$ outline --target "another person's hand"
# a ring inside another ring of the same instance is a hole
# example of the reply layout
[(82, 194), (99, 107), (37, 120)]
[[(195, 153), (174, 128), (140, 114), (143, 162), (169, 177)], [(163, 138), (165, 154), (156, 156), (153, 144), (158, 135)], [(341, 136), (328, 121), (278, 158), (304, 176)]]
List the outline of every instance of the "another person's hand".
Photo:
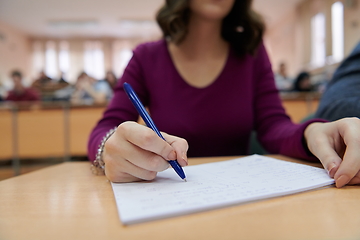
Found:
[(113, 182), (130, 182), (144, 180), (151, 180), (155, 178), (158, 172), (165, 170), (170, 166), (167, 160), (173, 160), (177, 159), (178, 163), (182, 166), (187, 166), (187, 156), (188, 144), (184, 139), (162, 133), (167, 142), (160, 138), (154, 131), (147, 127), (134, 122), (125, 122), (120, 124), (114, 134), (106, 141), (102, 157), (105, 163), (105, 173), (108, 179)]
[(326, 123), (311, 123), (306, 129), (304, 134), (306, 139), (309, 150), (321, 161), (324, 168), (328, 171), (330, 176), (334, 178), (336, 182), (336, 187), (340, 188), (347, 184), (351, 185), (360, 184), (360, 119), (356, 118), (345, 118), (337, 121)]

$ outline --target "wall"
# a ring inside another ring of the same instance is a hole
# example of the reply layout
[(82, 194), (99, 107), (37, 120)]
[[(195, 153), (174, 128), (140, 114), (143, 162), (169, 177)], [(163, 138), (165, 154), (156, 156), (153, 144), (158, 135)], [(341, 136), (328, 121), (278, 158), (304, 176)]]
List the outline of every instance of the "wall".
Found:
[[(288, 71), (291, 76), (295, 76), (300, 71), (307, 68), (311, 58), (310, 29), (310, 18), (318, 12), (323, 11), (327, 17), (327, 55), (331, 55), (330, 7), (335, 0), (304, 0), (295, 8), (286, 15), (278, 22), (273, 24), (267, 30), (265, 37), (265, 41), (273, 67), (274, 71), (277, 71), (279, 63), (285, 61), (288, 66)], [(0, 22), (0, 83), (8, 79), (10, 71), (16, 68), (22, 70), (26, 78), (32, 80), (37, 74), (32, 69), (32, 41), (47, 41), (43, 39), (34, 39), (30, 40), (26, 35), (8, 26), (4, 23)], [(343, 0), (345, 7), (345, 29), (345, 55), (349, 54), (352, 49), (360, 39), (360, 0)], [(84, 39), (70, 39), (71, 65), (70, 79), (75, 79), (79, 73), (83, 68), (83, 45)], [(112, 43), (113, 39), (101, 39), (104, 48), (105, 68), (107, 70), (112, 68)], [(315, 72), (323, 72), (325, 69), (314, 69)]]
[[(346, 54), (350, 53), (355, 46), (360, 40), (360, 0), (353, 0), (353, 1), (345, 1), (345, 28), (344, 27), (345, 35), (345, 52)], [(346, 2), (348, 2), (348, 4), (346, 4)], [(353, 2), (352, 4), (349, 2)]]
[(9, 76), (10, 72), (15, 69), (19, 69), (23, 72), (25, 79), (28, 79), (31, 68), (31, 51), (30, 42), (27, 36), (19, 31), (8, 26), (4, 23), (0, 21), (0, 83), (4, 83), (6, 81), (10, 79)]
[[(288, 71), (291, 76), (295, 76), (300, 71), (305, 69), (310, 70), (316, 73), (331, 71), (338, 65), (336, 64), (318, 69), (311, 69), (309, 65), (311, 57), (311, 31), (310, 27), (311, 17), (320, 12), (324, 12), (326, 19), (326, 56), (332, 56), (331, 25), (331, 5), (337, 0), (304, 0), (294, 9), (281, 19), (281, 21), (271, 25), (271, 28), (268, 28), (265, 37), (265, 43), (268, 49), (271, 60), (273, 64), (273, 70), (277, 71), (279, 63), (283, 61), (287, 63), (288, 67)], [(343, 0), (344, 6), (344, 52), (345, 56), (349, 54), (354, 47), (360, 40), (360, 0)]]
[(298, 57), (294, 57), (298, 55), (296, 50), (297, 44), (296, 38), (297, 30), (296, 26), (297, 22), (297, 13), (294, 9), (281, 19), (281, 21), (272, 25), (271, 24), (271, 28), (267, 28), (265, 36), (265, 42), (274, 71), (278, 71), (280, 63), (285, 62), (286, 64), (289, 75), (293, 75), (298, 70), (298, 66), (300, 65), (297, 61)]

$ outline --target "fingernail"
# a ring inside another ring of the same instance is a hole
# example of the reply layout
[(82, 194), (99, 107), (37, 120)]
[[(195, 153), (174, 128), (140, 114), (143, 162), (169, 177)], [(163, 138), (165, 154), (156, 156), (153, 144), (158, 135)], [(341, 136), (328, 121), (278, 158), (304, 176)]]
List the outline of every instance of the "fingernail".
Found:
[(339, 188), (343, 187), (345, 185), (350, 181), (349, 177), (345, 175), (342, 175), (336, 179), (336, 187)]
[(185, 152), (182, 153), (182, 158), (186, 163), (188, 166), (188, 160)]
[(176, 152), (175, 151), (171, 151), (169, 155), (168, 156), (168, 160), (175, 160), (176, 158)]
[(331, 171), (334, 169), (335, 169), (336, 165), (335, 163), (331, 163), (328, 168), (328, 173), (332, 178), (334, 176), (334, 172)]

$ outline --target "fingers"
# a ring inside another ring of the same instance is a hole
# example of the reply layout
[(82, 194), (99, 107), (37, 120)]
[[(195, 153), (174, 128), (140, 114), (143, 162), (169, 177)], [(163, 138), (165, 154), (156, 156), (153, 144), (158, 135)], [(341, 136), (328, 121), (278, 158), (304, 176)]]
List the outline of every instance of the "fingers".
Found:
[(128, 124), (121, 124), (118, 129), (123, 132), (124, 136), (128, 141), (144, 150), (150, 151), (162, 157), (166, 160), (172, 160), (176, 159), (176, 153), (174, 149), (166, 142), (157, 135), (154, 131), (147, 127), (138, 124), (134, 122), (128, 122)]
[(158, 155), (152, 152), (143, 149), (127, 141), (127, 142), (122, 143), (121, 146), (116, 146), (118, 147), (117, 152), (121, 153), (121, 157), (130, 162), (134, 165), (140, 168), (145, 170), (158, 172), (163, 171), (169, 167), (169, 164), (165, 159)]
[(188, 165), (187, 152), (188, 148), (188, 144), (186, 140), (181, 138), (163, 133), (164, 138), (165, 138), (170, 145), (175, 149), (176, 154), (176, 158), (175, 158), (182, 167), (186, 166)]
[(329, 123), (316, 123), (310, 124), (304, 133), (310, 150), (322, 163), (324, 167), (329, 173), (329, 175), (335, 179), (336, 187), (340, 188), (347, 184), (360, 184), (360, 173), (360, 120), (357, 118), (347, 118)]
[(339, 127), (339, 131), (344, 140), (346, 146), (346, 150), (343, 159), (343, 161), (339, 167), (334, 177), (337, 187), (341, 187), (349, 183), (354, 184), (359, 184), (360, 158), (360, 120), (356, 118), (350, 119), (345, 119), (341, 121), (338, 121)]
[(151, 180), (155, 178), (157, 173), (168, 168), (169, 166), (168, 160), (180, 159), (179, 163), (183, 166), (187, 165), (187, 161), (186, 154), (188, 146), (187, 142), (183, 139), (165, 134), (167, 140), (171, 141), (165, 141), (159, 137), (156, 133), (149, 128), (138, 124), (134, 122), (125, 122), (118, 127), (116, 131), (106, 142), (104, 147), (103, 158), (105, 165), (105, 173), (109, 180), (115, 182), (130, 182), (142, 180)]
[(342, 160), (332, 148), (328, 147), (330, 145), (327, 145), (323, 147), (318, 149), (314, 155), (318, 157), (325, 169), (326, 170), (327, 170), (330, 177), (334, 178), (336, 172), (341, 164)]
[[(331, 177), (335, 177), (334, 176), (340, 165), (342, 161), (342, 160), (334, 149), (334, 144), (333, 139), (330, 138), (323, 134), (323, 135), (315, 133), (315, 134), (310, 135), (307, 139), (309, 149), (321, 162), (324, 167), (328, 172), (330, 176)], [(318, 125), (316, 126), (318, 127), (322, 127), (324, 126)]]
[(107, 141), (104, 147), (103, 158), (105, 162), (105, 173), (109, 180), (113, 182), (130, 182), (142, 180), (151, 180), (155, 178), (157, 172), (168, 168), (169, 163), (160, 156), (154, 153), (143, 149), (133, 144), (124, 137), (124, 129), (119, 126), (117, 130)]
[(347, 148), (343, 161), (339, 167), (339, 168), (334, 176), (335, 182), (336, 180), (336, 186), (339, 188), (344, 186), (350, 182), (351, 181), (353, 182), (350, 184), (357, 184), (355, 183), (359, 181), (353, 178), (356, 178), (354, 177), (360, 178), (357, 176), (360, 170), (360, 157), (358, 150), (353, 147), (350, 145), (348, 145)]
[(151, 180), (155, 178), (157, 173), (156, 171), (149, 171), (141, 168), (124, 159), (114, 158), (107, 158), (107, 160), (105, 166), (105, 174), (111, 182), (131, 182), (143, 180)]
[(360, 184), (360, 170), (350, 181), (348, 184), (351, 185), (355, 185)]

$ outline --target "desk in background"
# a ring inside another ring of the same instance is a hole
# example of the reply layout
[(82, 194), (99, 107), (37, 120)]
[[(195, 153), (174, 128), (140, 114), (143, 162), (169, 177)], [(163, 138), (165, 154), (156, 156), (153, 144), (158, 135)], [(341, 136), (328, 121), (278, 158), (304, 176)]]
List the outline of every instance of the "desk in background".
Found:
[(14, 157), (14, 155), (20, 158), (64, 157), (69, 156), (82, 156), (87, 154), (87, 142), (90, 132), (97, 122), (101, 117), (105, 107), (104, 105), (95, 106), (77, 105), (71, 105), (64, 102), (60, 103), (45, 104), (26, 108), (18, 108), (10, 105), (7, 107), (0, 108), (0, 130), (1, 134), (0, 143), (0, 159), (5, 159)]
[(12, 131), (13, 133), (12, 124), (12, 113), (8, 109), (0, 108), (0, 136), (0, 159), (9, 159), (13, 157), (13, 138)]
[[(86, 145), (90, 132), (100, 118), (106, 106), (104, 105), (93, 106), (81, 105), (71, 105), (66, 102), (55, 102), (53, 103), (43, 103), (39, 106), (34, 108), (15, 108), (11, 105), (0, 108), (0, 130), (1, 134), (0, 143), (0, 159), (7, 159), (11, 158), (15, 155), (20, 158), (64, 157), (75, 156), (82, 156), (86, 155), (87, 151)], [(313, 93), (309, 94), (295, 93), (285, 93), (281, 95), (284, 107), (294, 122), (299, 122), (304, 118), (315, 111), (318, 104), (319, 94)]]
[(34, 105), (20, 105), (4, 104), (0, 106), (0, 130), (1, 134), (0, 143), (0, 159), (12, 159), (15, 174), (19, 174), (20, 163), (19, 159), (30, 158), (34, 159), (39, 158), (60, 157), (67, 161), (72, 156), (86, 156), (87, 152), (87, 142), (90, 132), (102, 115), (106, 105), (97, 105), (93, 106), (81, 105), (71, 105), (67, 102), (63, 102), (45, 103), (47, 102)]
[[(198, 213), (128, 226), (122, 225), (119, 219), (111, 186), (104, 176), (94, 176), (90, 171), (88, 162), (67, 162), (58, 165), (6, 180), (0, 182), (0, 239), (8, 240), (37, 239), (84, 239), (88, 240), (111, 239), (167, 240), (172, 239), (188, 240), (193, 239), (278, 239), (360, 239), (360, 186), (349, 186), (339, 189), (332, 187), (281, 197)], [(234, 157), (207, 158), (189, 159), (190, 165), (227, 160)], [(276, 158), (299, 162), (295, 160), (281, 156), (271, 156)], [(306, 163), (315, 166), (322, 166), (316, 163)]]
[(321, 94), (316, 92), (285, 92), (280, 94), (282, 102), (287, 114), (291, 117), (292, 121), (296, 123), (300, 123), (302, 120), (306, 118), (312, 114), (316, 111), (318, 107)]
[[(86, 156), (87, 152), (87, 143), (90, 132), (100, 118), (106, 106), (102, 105), (89, 106), (87, 105), (71, 105), (67, 102), (44, 102), (34, 106), (20, 106), (9, 104), (4, 104), (0, 105), (0, 130), (1, 134), (0, 143), (0, 159), (13, 159), (15, 175), (19, 173), (19, 159), (31, 158), (63, 157), (66, 161), (72, 156)], [(281, 96), (284, 107), (294, 122), (299, 122), (304, 118), (315, 111), (320, 97), (318, 93), (282, 93)]]

